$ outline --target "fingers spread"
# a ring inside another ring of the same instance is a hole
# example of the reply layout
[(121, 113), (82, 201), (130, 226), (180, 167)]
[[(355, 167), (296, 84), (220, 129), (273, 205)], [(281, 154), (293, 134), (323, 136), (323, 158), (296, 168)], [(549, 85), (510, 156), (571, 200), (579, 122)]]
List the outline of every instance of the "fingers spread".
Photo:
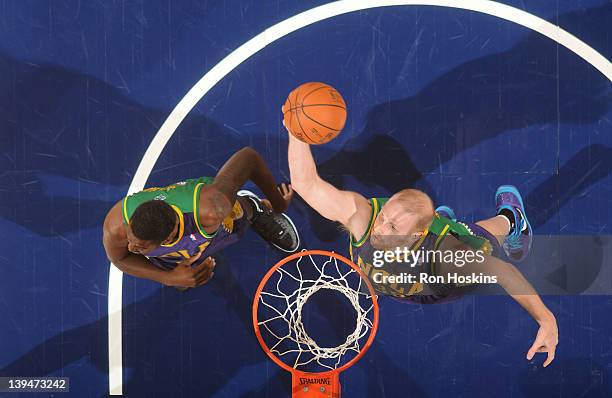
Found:
[(278, 185), (278, 189), (282, 196), (285, 197), (288, 195), (290, 195), (293, 191), (290, 184), (282, 183)]
[(555, 356), (554, 349), (551, 349), (548, 353), (547, 360), (544, 362), (543, 367), (546, 367), (554, 360)]
[(532, 360), (534, 356), (538, 350), (539, 343), (535, 342), (531, 347), (528, 352), (526, 356), (527, 361), (528, 360)]

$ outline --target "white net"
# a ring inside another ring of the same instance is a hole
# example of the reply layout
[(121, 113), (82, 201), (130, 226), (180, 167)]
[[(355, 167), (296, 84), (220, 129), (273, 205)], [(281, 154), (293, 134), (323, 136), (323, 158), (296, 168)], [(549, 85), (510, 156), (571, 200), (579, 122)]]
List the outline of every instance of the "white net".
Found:
[[(271, 352), (294, 369), (302, 369), (315, 363), (324, 369), (332, 370), (338, 368), (360, 352), (373, 326), (373, 313), (374, 303), (371, 295), (359, 273), (353, 268), (331, 256), (315, 255), (305, 255), (290, 263), (285, 264), (277, 269), (262, 291), (259, 299), (258, 322), (262, 335)], [(321, 347), (306, 331), (303, 320), (303, 307), (312, 296), (324, 289), (344, 295), (356, 313), (355, 329), (348, 335), (342, 344), (334, 347)], [(324, 262), (319, 266), (315, 261)], [(260, 314), (268, 312), (267, 316)]]

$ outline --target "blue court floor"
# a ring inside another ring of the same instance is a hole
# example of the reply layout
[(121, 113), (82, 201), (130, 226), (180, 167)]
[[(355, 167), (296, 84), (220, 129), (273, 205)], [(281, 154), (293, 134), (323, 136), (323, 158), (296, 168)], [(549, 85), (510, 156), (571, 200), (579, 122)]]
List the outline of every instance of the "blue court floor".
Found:
[[(561, 44), (514, 21), (456, 7), (412, 6), (376, 7), (340, 15), (307, 26), (274, 41), (238, 65), (210, 89), (175, 130), (147, 178), (146, 186), (158, 186), (198, 176), (214, 176), (225, 160), (243, 146), (252, 146), (263, 155), (278, 180), (288, 180), (286, 132), (282, 129), (280, 108), (290, 90), (307, 81), (324, 81), (341, 91), (348, 108), (348, 124), (336, 140), (313, 149), (321, 176), (337, 186), (373, 197), (388, 196), (406, 186), (428, 191), (437, 204), (452, 205), (461, 219), (472, 221), (493, 215), (495, 187), (509, 183), (521, 188), (536, 235), (596, 236), (598, 244), (581, 250), (602, 252), (595, 264), (585, 264), (578, 249), (566, 264), (574, 273), (587, 266), (607, 273), (612, 265), (612, 116), (610, 80), (600, 70)], [(108, 209), (126, 194), (144, 154), (164, 122), (190, 89), (207, 73), (234, 50), (270, 26), (327, 1), (246, 0), (0, 1), (0, 376), (69, 376), (71, 392), (54, 396), (101, 397), (109, 395), (109, 264), (102, 245), (102, 223)], [(544, 370), (542, 354), (529, 361), (525, 359), (538, 325), (510, 297), (467, 297), (448, 304), (428, 306), (408, 305), (381, 297), (381, 321), (376, 341), (363, 360), (342, 375), (343, 397), (384, 397), (612, 397), (612, 296), (575, 293), (542, 297), (560, 324), (556, 360)], [(268, 359), (256, 341), (250, 317), (253, 294), (265, 271), (282, 257), (249, 231), (243, 240), (217, 256), (216, 276), (208, 285), (182, 293), (146, 280), (123, 276), (120, 388), (128, 397), (290, 397), (291, 377)], [(609, 61), (612, 55), (612, 3), (607, 0), (498, 0), (568, 31)], [(288, 212), (300, 230), (305, 247), (347, 253), (347, 236), (335, 225), (319, 217), (298, 197)]]

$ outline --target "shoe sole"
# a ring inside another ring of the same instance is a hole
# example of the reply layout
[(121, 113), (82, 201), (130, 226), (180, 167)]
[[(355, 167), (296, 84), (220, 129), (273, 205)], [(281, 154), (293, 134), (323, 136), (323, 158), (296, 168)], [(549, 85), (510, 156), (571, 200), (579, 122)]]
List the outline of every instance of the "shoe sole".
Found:
[[(296, 234), (297, 240), (297, 244), (294, 250), (286, 250), (271, 242), (266, 242), (279, 250), (286, 253), (294, 253), (299, 249), (301, 242), (300, 236), (298, 231), (290, 217), (288, 217), (284, 212), (280, 214), (289, 222)], [(241, 190), (237, 192), (237, 196), (245, 197), (246, 196), (250, 196), (254, 197), (260, 201), (262, 200), (254, 193), (248, 190)], [(255, 203), (259, 210), (261, 211), (257, 203)]]
[[(518, 198), (523, 218), (527, 225), (528, 229), (530, 232), (529, 236), (532, 238), (533, 234), (533, 230), (527, 216), (522, 197), (518, 190), (515, 186), (511, 185), (501, 185), (496, 191), (496, 196), (495, 194), (496, 202), (495, 204), (497, 209), (497, 198), (500, 194), (505, 192), (509, 192), (513, 194)], [(514, 260), (517, 261), (523, 261), (528, 255), (531, 249), (531, 240), (529, 246), (527, 249), (527, 255), (520, 260)]]
[(299, 248), (301, 243), (299, 233), (293, 222), (290, 217), (283, 213), (280, 214), (289, 222), (296, 234), (297, 240), (297, 244), (294, 250), (287, 250), (280, 247), (275, 244), (271, 243), (270, 244), (280, 250), (287, 253), (292, 253), (296, 252)]

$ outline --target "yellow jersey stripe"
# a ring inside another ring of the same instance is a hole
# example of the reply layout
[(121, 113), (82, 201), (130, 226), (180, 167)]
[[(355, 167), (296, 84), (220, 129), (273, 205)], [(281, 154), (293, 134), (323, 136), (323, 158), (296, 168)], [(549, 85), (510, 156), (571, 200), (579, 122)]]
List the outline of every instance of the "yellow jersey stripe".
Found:
[(184, 218), (182, 213), (179, 208), (174, 205), (171, 205), (172, 209), (176, 212), (179, 218), (179, 231), (177, 239), (173, 242), (169, 244), (162, 244), (161, 246), (165, 247), (169, 247), (173, 246), (181, 240), (183, 236), (184, 230)]
[(129, 224), (129, 220), (127, 212), (127, 201), (128, 197), (126, 196), (123, 200), (123, 206), (122, 204), (123, 212), (123, 217), (126, 224)]
[(211, 234), (206, 233), (201, 226), (199, 220), (199, 210), (198, 212), (199, 206), (199, 193), (203, 184), (205, 183), (198, 183), (194, 189), (193, 202), (193, 213), (194, 221), (198, 230), (203, 237), (209, 239), (213, 238), (216, 235), (217, 231)]
[[(372, 211), (368, 223), (367, 228), (362, 237), (356, 242), (351, 242), (351, 247), (352, 246), (359, 247), (363, 245), (370, 235), (373, 224), (376, 219), (379, 210), (379, 206), (377, 198), (372, 198)], [(351, 236), (351, 241), (353, 240), (352, 234)]]
[(440, 234), (436, 240), (434, 247), (434, 250), (437, 249), (442, 240), (445, 236), (450, 227), (450, 225), (448, 224), (446, 224)]

